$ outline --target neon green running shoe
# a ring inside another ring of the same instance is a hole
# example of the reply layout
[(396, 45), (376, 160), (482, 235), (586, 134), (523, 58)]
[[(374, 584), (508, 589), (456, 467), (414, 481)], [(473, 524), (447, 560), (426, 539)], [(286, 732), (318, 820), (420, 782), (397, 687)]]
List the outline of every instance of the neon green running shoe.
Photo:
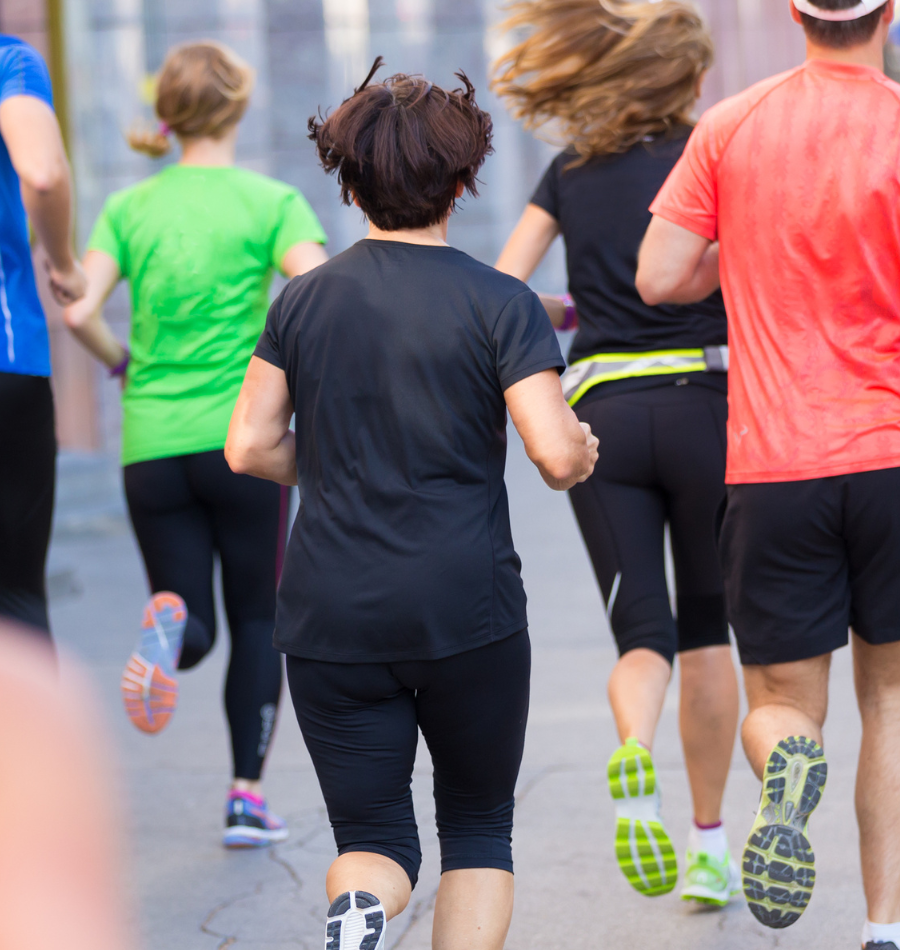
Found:
[(684, 876), (684, 885), (681, 892), (681, 899), (711, 906), (725, 907), (732, 897), (741, 892), (741, 879), (738, 867), (728, 853), (722, 861), (705, 852), (694, 852), (688, 851), (686, 857), (686, 868)]
[(634, 738), (628, 738), (626, 743), (614, 752), (607, 766), (610, 793), (616, 803), (616, 855), (619, 866), (629, 882), (636, 890), (648, 896), (655, 896), (671, 892), (677, 881), (677, 862), (674, 847), (663, 826), (659, 812), (660, 798), (653, 763), (649, 751)]
[(827, 767), (822, 749), (815, 741), (802, 737), (789, 737), (779, 742), (768, 758), (758, 812), (743, 855), (742, 872), (743, 888), (750, 910), (761, 923), (780, 930), (793, 924), (808, 905), (815, 880), (814, 853), (805, 833), (809, 817), (819, 802), (827, 777)]

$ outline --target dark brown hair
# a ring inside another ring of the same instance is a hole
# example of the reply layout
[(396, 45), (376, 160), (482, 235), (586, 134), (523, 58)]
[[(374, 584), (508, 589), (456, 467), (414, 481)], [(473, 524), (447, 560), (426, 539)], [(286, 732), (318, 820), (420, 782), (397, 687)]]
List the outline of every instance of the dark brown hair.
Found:
[(472, 195), (477, 196), (476, 176), (491, 148), (492, 122), (489, 115), (478, 108), (474, 96), (474, 87), (462, 71), (455, 73), (466, 88), (448, 92), (419, 76), (397, 74), (378, 84), (368, 84), (384, 60), (379, 56), (362, 85), (328, 118), (312, 116), (309, 121), (310, 139), (315, 142), (322, 167), (329, 173), (337, 172), (343, 204), (351, 205), (355, 197), (366, 216), (376, 227), (387, 231), (422, 228), (441, 222), (453, 209), (460, 185)]
[[(835, 49), (843, 49), (866, 43), (872, 38), (885, 11), (885, 4), (872, 12), (854, 20), (846, 21), (827, 21), (800, 12), (803, 29), (808, 38), (817, 45)], [(847, 9), (856, 5), (859, 0), (809, 0), (816, 6), (830, 11)]]
[(572, 164), (582, 164), (593, 156), (624, 151), (646, 138), (670, 132), (675, 126), (689, 123), (701, 76), (712, 65), (713, 41), (699, 10), (691, 3), (669, 0), (653, 3), (625, 3), (612, 0), (518, 0), (509, 7), (510, 15), (501, 28), (515, 35), (525, 29), (527, 34), (495, 63), (492, 89), (506, 102), (512, 114), (529, 129), (549, 128), (551, 136), (574, 148), (580, 158)]

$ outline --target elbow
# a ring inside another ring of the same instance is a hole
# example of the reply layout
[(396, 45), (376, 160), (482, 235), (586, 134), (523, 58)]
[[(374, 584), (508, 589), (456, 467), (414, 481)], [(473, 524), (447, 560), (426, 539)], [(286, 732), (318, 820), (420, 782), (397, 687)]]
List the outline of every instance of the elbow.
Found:
[(555, 481), (562, 483), (572, 481), (580, 476), (581, 472), (573, 460), (567, 459), (560, 459), (543, 464), (542, 467), (547, 474)]
[(635, 283), (637, 291), (643, 302), (649, 306), (656, 306), (665, 303), (670, 299), (671, 289), (665, 286), (659, 279), (655, 279), (639, 268), (636, 277)]
[(66, 327), (70, 330), (76, 332), (85, 326), (89, 321), (91, 317), (91, 313), (86, 308), (75, 305), (63, 309), (63, 320)]
[(46, 195), (52, 192), (68, 180), (67, 169), (62, 162), (43, 162), (30, 165), (17, 171), (21, 182), (39, 195)]
[(559, 484), (573, 484), (586, 473), (586, 450), (582, 445), (566, 454), (561, 454), (539, 461), (539, 466), (548, 477)]
[(226, 443), (224, 452), (226, 461), (232, 471), (236, 474), (252, 474), (250, 458), (250, 454), (246, 446), (242, 446), (234, 439), (229, 435)]

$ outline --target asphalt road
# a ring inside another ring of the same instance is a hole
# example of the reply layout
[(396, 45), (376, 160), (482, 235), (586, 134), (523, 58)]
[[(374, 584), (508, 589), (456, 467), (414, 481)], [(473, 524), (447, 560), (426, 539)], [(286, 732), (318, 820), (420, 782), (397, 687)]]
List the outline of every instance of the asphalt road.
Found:
[[(828, 788), (809, 832), (818, 860), (816, 890), (804, 918), (788, 931), (769, 931), (757, 923), (739, 898), (724, 911), (695, 910), (672, 895), (648, 899), (631, 890), (618, 870), (613, 853), (614, 810), (605, 786), (604, 764), (617, 743), (604, 689), (615, 655), (596, 586), (566, 498), (547, 490), (514, 439), (508, 469), (514, 536), (523, 561), (534, 653), (532, 706), (515, 823), (516, 909), (507, 946), (512, 950), (595, 950), (606, 947), (731, 950), (773, 947), (833, 949), (857, 947), (864, 911), (852, 802), (859, 720), (853, 701), (848, 650), (836, 656), (826, 748), (830, 764)], [(88, 668), (109, 718), (126, 793), (128, 881), (143, 950), (281, 950), (323, 947), (324, 874), (335, 852), (316, 779), (285, 696), (265, 786), (272, 806), (289, 820), (289, 842), (267, 851), (228, 853), (219, 844), (229, 759), (221, 696), (228, 632), (222, 629), (215, 653), (198, 669), (182, 677), (180, 709), (165, 733), (151, 738), (136, 732), (126, 720), (118, 698), (118, 676), (133, 645), (146, 592), (138, 554), (123, 514), (114, 465), (72, 459), (62, 466), (60, 513), (51, 556), (52, 620), (59, 643)], [(408, 910), (388, 926), (388, 946), (412, 950), (430, 947), (431, 909), (439, 875), (427, 752), (421, 744), (413, 785), (424, 851), (423, 871)], [(677, 691), (673, 682), (653, 754), (662, 780), (664, 818), (682, 856), (691, 814), (677, 731)], [(739, 749), (735, 753), (726, 799), (725, 818), (734, 850), (740, 850), (755, 812), (759, 788)]]

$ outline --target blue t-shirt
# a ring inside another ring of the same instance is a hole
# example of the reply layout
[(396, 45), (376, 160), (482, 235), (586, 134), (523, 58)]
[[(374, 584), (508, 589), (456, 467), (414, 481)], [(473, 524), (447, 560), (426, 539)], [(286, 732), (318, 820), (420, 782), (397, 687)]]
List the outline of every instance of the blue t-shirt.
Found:
[[(5, 143), (0, 135), (0, 372), (39, 376), (50, 376), (49, 340), (45, 318), (36, 289), (26, 215), (22, 200), (18, 175), (14, 169)], [(52, 94), (49, 73), (41, 56), (33, 47), (15, 37), (0, 34), (0, 103), (13, 96), (26, 95), (40, 99), (52, 107)]]

